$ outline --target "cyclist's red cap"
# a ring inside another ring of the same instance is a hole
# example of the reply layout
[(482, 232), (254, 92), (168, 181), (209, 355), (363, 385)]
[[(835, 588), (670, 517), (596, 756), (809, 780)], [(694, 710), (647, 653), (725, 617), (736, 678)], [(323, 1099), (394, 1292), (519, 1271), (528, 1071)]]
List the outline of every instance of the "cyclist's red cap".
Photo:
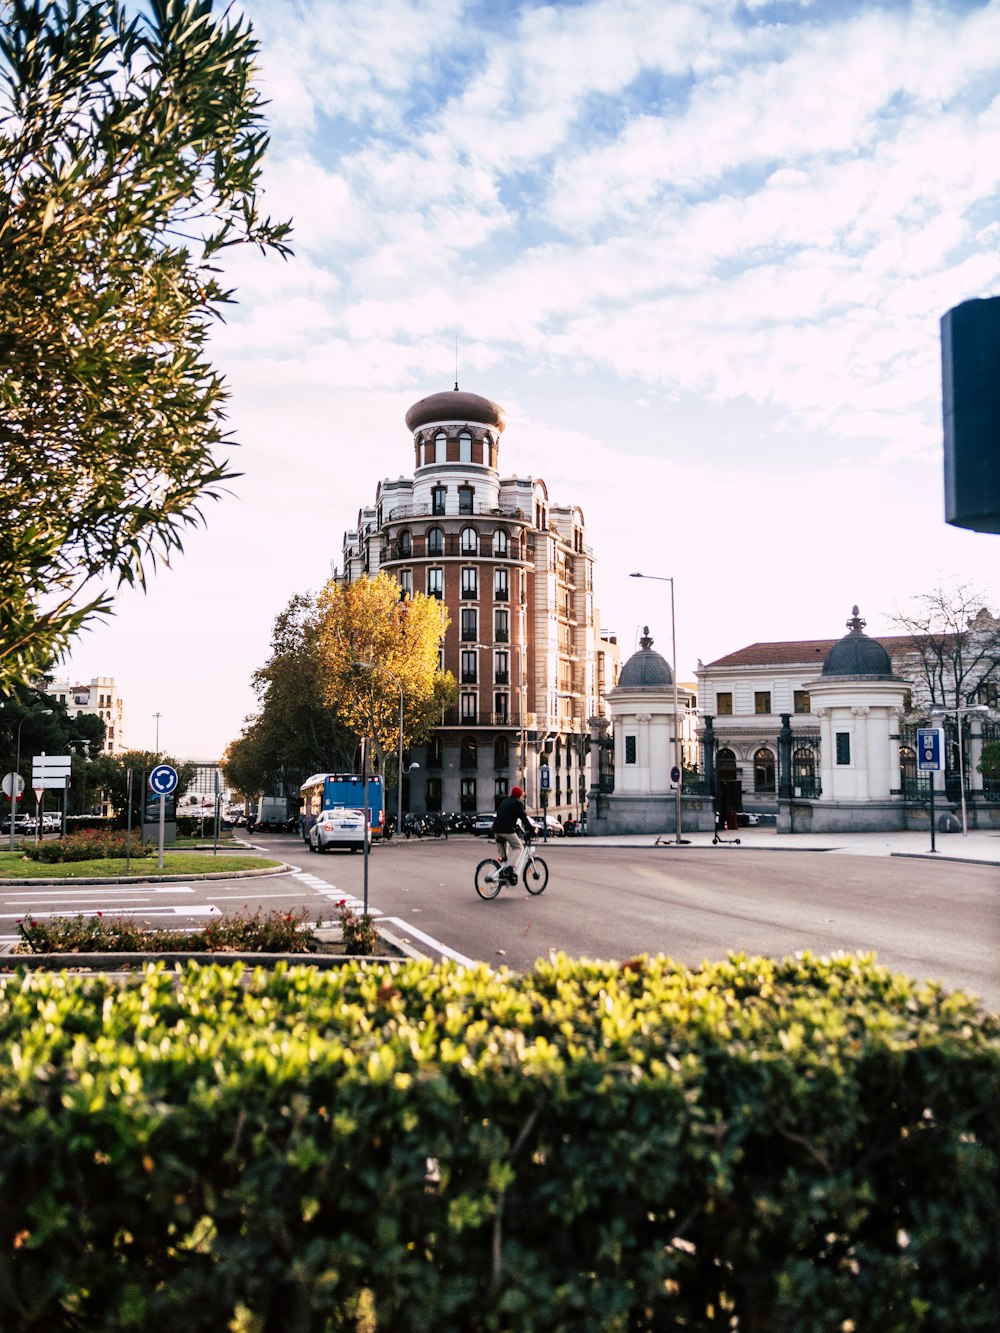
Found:
[(524, 796), (524, 792), (522, 787), (516, 785), (511, 788), (511, 796), (518, 799)]

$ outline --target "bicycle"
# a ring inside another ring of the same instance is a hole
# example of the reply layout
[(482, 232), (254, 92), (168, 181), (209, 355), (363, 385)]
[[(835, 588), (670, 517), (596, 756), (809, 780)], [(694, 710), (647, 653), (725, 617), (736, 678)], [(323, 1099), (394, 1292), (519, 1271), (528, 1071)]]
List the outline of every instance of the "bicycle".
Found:
[(502, 887), (516, 885), (520, 876), (526, 890), (533, 895), (541, 894), (548, 884), (548, 864), (533, 852), (531, 843), (525, 843), (515, 867), (497, 858), (487, 858), (480, 862), (475, 871), (475, 886), (477, 894), (482, 898), (488, 900), (496, 897)]

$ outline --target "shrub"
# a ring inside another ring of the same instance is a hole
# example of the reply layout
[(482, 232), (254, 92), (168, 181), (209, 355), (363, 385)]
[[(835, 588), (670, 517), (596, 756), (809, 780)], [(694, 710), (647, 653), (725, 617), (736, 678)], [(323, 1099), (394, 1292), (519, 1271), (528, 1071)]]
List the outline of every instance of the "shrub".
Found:
[(662, 959), (625, 964), (549, 961), (524, 978), (450, 965), (365, 963), (322, 974), (306, 967), (149, 969), (133, 982), (36, 974), (9, 978), (0, 991), (0, 1279), (0, 1327), (19, 1328), (375, 1329), (417, 1331), (736, 1330), (741, 1333), (983, 1333), (996, 1327), (1000, 1025), (966, 998), (896, 977), (866, 958), (766, 960), (738, 957), (691, 972)]
[(100, 912), (89, 918), (80, 914), (70, 918), (55, 917), (38, 920), (28, 917), (18, 923), (19, 934), (33, 953), (153, 952), (221, 952), (306, 953), (316, 945), (312, 933), (303, 929), (308, 914), (302, 908), (289, 913), (275, 910), (264, 913), (259, 909), (254, 914), (228, 913), (213, 917), (202, 930), (183, 932), (141, 925), (125, 915), (107, 916)]
[(150, 857), (153, 852), (153, 843), (143, 843), (140, 835), (133, 833), (130, 840), (128, 834), (108, 828), (101, 828), (73, 833), (63, 838), (26, 844), (23, 849), (25, 856), (40, 863), (75, 862), (88, 860), (137, 858)]
[(358, 915), (343, 898), (338, 904), (344, 953), (356, 956), (366, 956), (374, 954), (378, 948), (379, 938), (374, 919), (368, 914)]

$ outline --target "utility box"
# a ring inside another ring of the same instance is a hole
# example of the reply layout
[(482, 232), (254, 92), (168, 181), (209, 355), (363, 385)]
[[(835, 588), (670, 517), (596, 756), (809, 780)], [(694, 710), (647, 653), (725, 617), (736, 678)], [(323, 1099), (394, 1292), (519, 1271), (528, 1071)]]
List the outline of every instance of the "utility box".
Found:
[(968, 300), (948, 311), (941, 320), (942, 352), (945, 501), (945, 520), (950, 524), (982, 532), (1000, 533), (1000, 297)]

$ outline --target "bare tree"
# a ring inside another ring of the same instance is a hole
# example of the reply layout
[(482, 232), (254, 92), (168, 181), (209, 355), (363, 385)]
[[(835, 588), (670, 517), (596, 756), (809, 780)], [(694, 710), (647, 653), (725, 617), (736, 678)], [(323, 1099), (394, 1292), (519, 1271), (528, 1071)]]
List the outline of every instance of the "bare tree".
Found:
[(1000, 684), (1000, 620), (988, 610), (988, 595), (966, 583), (954, 582), (914, 596), (912, 610), (894, 612), (889, 619), (907, 634), (912, 640), (908, 654), (913, 675), (926, 692), (927, 703), (955, 708), (986, 701)]

